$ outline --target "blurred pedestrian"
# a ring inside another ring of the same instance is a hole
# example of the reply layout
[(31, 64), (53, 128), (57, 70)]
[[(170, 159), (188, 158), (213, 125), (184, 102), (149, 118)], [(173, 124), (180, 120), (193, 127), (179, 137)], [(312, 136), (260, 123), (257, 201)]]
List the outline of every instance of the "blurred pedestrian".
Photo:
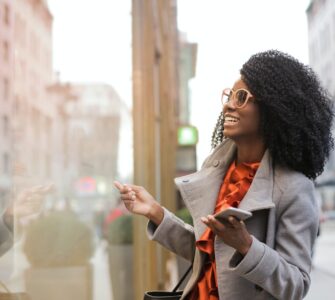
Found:
[[(312, 248), (317, 235), (319, 210), (316, 201), (313, 181), (323, 170), (325, 162), (333, 145), (331, 130), (333, 115), (331, 101), (312, 70), (292, 57), (279, 51), (271, 50), (253, 55), (241, 68), (240, 76), (232, 87), (222, 90), (223, 108), (212, 137), (212, 146), (214, 150), (205, 161), (200, 171), (175, 180), (185, 203), (193, 218), (194, 227), (186, 224), (157, 202), (143, 187), (115, 183), (127, 208), (133, 213), (146, 216), (149, 220), (147, 231), (149, 238), (157, 241), (167, 248), (193, 263), (193, 272), (180, 299), (205, 299), (209, 300), (224, 299), (236, 300), (247, 299), (269, 299), (300, 300), (307, 294), (310, 284), (311, 258)], [(243, 222), (233, 217), (229, 217), (229, 222), (223, 223), (214, 218), (213, 214), (231, 206), (252, 212), (253, 216)]]
[(112, 208), (109, 212), (104, 219), (103, 224), (103, 236), (106, 237), (108, 236), (108, 228), (111, 223), (116, 219), (122, 216), (129, 214), (129, 212), (125, 206), (125, 205), (121, 199), (117, 206)]

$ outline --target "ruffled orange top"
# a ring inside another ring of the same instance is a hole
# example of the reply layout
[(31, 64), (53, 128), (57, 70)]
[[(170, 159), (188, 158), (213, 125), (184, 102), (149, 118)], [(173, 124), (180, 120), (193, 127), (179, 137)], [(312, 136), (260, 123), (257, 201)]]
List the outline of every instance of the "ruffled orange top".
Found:
[[(230, 166), (225, 176), (219, 192), (214, 213), (216, 213), (229, 207), (237, 207), (247, 192), (251, 184), (260, 163), (242, 163), (236, 166), (235, 160)], [(198, 241), (196, 241), (196, 247), (201, 251), (207, 254), (207, 258), (201, 275), (197, 283), (197, 284), (191, 292), (188, 298), (190, 300), (219, 300), (214, 250), (214, 234), (208, 227)]]

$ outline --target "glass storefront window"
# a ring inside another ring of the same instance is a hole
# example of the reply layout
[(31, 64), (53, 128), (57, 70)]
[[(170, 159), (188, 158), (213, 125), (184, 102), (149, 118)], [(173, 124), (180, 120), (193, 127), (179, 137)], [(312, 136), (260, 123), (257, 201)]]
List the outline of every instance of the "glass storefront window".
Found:
[(115, 294), (116, 287), (132, 275), (131, 265), (121, 259), (126, 252), (131, 256), (132, 240), (132, 218), (120, 202), (119, 195), (113, 186), (113, 181), (133, 182), (131, 51), (131, 1), (114, 2), (108, 1), (16, 1), (0, 0), (0, 8), (6, 7), (3, 17), (7, 27), (0, 26), (0, 43), (3, 54), (0, 58), (0, 95), (1, 121), (0, 139), (1, 174), (0, 183), (1, 208), (0, 231), (0, 293), (22, 293), (30, 299), (94, 300), (131, 299), (131, 297), (121, 298)]

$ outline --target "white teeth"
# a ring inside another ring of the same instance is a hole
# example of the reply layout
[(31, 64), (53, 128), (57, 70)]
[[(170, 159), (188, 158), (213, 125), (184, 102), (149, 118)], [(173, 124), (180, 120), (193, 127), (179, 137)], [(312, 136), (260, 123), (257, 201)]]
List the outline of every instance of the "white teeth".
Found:
[(236, 118), (232, 117), (225, 117), (225, 122), (237, 122), (240, 121)]

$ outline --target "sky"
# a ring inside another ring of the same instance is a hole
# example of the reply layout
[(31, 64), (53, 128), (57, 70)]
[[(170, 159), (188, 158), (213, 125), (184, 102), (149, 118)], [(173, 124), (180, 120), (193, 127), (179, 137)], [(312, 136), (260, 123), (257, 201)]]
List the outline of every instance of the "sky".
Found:
[(129, 104), (131, 103), (131, 7), (131, 0), (48, 0), (49, 7), (54, 17), (53, 28), (53, 64), (55, 71), (59, 72), (61, 81), (84, 82), (101, 82), (111, 84), (119, 93), (122, 98)]
[[(310, 0), (178, 0), (178, 26), (181, 31), (186, 32), (189, 40), (198, 43), (198, 51), (196, 77), (190, 82), (191, 96), (191, 122), (199, 129), (199, 142), (197, 147), (198, 167), (210, 151), (210, 137), (221, 109), (220, 96), (223, 88), (232, 86), (238, 76), (240, 67), (252, 54), (269, 49), (277, 49), (291, 54), (304, 63), (308, 63), (308, 48), (307, 23), (305, 11)], [(131, 0), (48, 0), (50, 8), (54, 16), (54, 69), (59, 71), (61, 80), (79, 82), (104, 82), (112, 85), (127, 104), (131, 107)]]

